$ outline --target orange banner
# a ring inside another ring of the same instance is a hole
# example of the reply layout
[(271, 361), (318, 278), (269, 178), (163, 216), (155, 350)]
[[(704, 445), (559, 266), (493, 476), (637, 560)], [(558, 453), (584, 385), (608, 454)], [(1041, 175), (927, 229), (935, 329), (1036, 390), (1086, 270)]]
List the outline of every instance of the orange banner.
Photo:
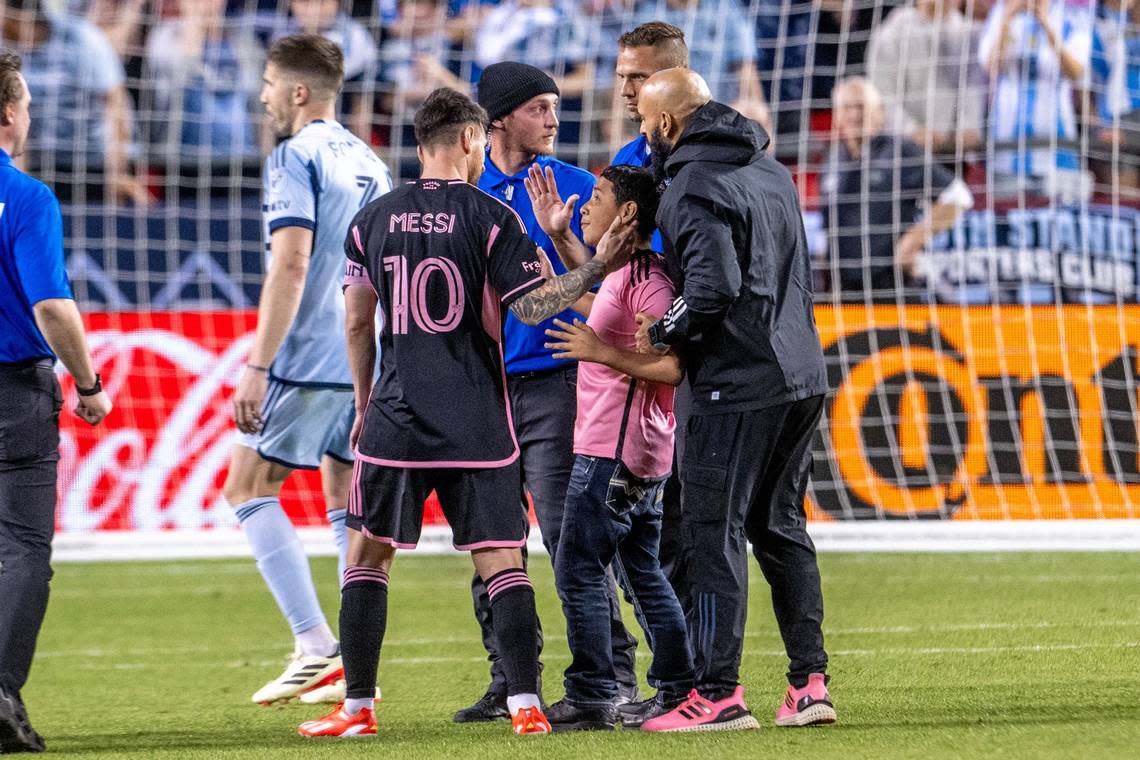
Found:
[(816, 317), (827, 360), (832, 392), (817, 440), (809, 508), (812, 519), (1015, 519), (1128, 518), (1140, 516), (1140, 451), (1137, 428), (1140, 327), (1140, 306), (963, 306), (817, 306)]

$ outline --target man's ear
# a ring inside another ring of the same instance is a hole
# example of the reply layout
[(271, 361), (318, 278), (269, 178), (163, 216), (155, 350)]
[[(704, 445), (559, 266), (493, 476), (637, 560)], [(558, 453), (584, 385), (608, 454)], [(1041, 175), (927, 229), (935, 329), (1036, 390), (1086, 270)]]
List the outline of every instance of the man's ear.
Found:
[(472, 125), (466, 125), (461, 134), (461, 145), (462, 149), (465, 154), (469, 153), (472, 145), (475, 139), (475, 127)]
[(6, 127), (12, 125), (14, 118), (15, 106), (12, 104), (7, 104), (0, 112), (0, 126)]
[(293, 92), (293, 104), (299, 106), (303, 106), (307, 104), (311, 98), (311, 90), (304, 84), (299, 82), (294, 85)]

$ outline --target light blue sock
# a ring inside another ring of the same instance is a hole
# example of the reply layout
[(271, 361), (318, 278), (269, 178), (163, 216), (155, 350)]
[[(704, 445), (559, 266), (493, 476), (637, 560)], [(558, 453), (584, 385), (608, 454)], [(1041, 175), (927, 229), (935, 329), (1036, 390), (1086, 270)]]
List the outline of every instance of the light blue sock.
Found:
[(347, 554), (348, 544), (346, 522), (347, 509), (343, 508), (330, 510), (327, 513), (327, 518), (333, 533), (334, 540), (338, 554), (338, 587), (342, 581), (347, 564)]
[(327, 623), (316, 594), (309, 564), (302, 545), (290, 520), (285, 514), (278, 499), (273, 497), (263, 497), (250, 500), (238, 506), (235, 511), (251, 547), (257, 566), (295, 635)]

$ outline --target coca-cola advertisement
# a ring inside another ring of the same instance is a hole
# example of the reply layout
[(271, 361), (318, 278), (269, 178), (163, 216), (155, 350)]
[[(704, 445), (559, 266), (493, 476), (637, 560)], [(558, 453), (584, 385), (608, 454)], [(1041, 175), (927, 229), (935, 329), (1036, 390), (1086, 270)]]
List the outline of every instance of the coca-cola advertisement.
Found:
[[(235, 436), (230, 398), (242, 370), (257, 321), (254, 310), (237, 311), (93, 313), (85, 316), (91, 352), (116, 407), (98, 429), (88, 427), (68, 411), (75, 405), (74, 383), (62, 367), (58, 368), (66, 405), (61, 418), (59, 530), (70, 533), (117, 530), (196, 530), (237, 526), (237, 521), (220, 493)], [(291, 477), (281, 497), (286, 510), (299, 527), (324, 525), (325, 508), (317, 472), (299, 471)], [(442, 517), (430, 502), (424, 522), (439, 523)]]

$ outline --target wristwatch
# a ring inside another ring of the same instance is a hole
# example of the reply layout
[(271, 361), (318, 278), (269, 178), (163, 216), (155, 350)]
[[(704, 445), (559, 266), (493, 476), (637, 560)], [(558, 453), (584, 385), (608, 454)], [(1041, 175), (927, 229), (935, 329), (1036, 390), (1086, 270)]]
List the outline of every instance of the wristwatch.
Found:
[(670, 345), (664, 341), (664, 331), (661, 325), (661, 320), (650, 326), (647, 333), (647, 337), (655, 349), (662, 350), (668, 349)]
[(91, 388), (80, 388), (77, 383), (76, 388), (77, 393), (81, 396), (88, 397), (96, 395), (103, 391), (103, 387), (101, 381), (101, 376), (97, 372), (94, 384)]

